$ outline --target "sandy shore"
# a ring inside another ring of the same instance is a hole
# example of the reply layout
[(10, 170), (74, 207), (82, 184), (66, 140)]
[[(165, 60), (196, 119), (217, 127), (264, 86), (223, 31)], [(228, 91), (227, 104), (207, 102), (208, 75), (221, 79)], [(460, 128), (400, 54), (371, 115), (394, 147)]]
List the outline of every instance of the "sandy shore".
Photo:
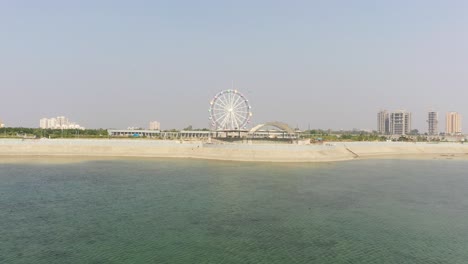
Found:
[(0, 161), (7, 162), (15, 157), (32, 157), (36, 158), (41, 156), (76, 157), (87, 159), (102, 159), (116, 157), (142, 157), (175, 158), (188, 158), (218, 160), (267, 162), (325, 162), (358, 159), (383, 158), (392, 159), (468, 159), (468, 145), (457, 143), (441, 143), (437, 144), (425, 143), (377, 142), (342, 142), (319, 145), (258, 144), (208, 144), (197, 141), (134, 140), (112, 140), (74, 139), (34, 140), (0, 139)]

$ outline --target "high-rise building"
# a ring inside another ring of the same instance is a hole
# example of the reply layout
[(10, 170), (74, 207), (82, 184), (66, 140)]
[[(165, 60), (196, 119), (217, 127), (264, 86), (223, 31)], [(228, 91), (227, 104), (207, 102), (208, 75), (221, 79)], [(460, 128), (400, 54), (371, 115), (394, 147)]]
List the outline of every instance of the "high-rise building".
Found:
[(71, 122), (67, 118), (63, 116), (60, 116), (56, 118), (44, 118), (40, 119), (40, 128), (45, 129), (77, 129), (84, 130), (85, 128), (75, 123)]
[(157, 121), (153, 121), (149, 123), (149, 130), (160, 130), (160, 123)]
[(438, 135), (438, 113), (433, 111), (429, 111), (431, 112), (428, 112), (428, 121), (427, 119), (428, 127), (428, 134), (431, 135)]
[(61, 127), (63, 127), (68, 126), (70, 122), (69, 122), (68, 118), (67, 118), (63, 116), (60, 116), (56, 118), (57, 122), (57, 125)]
[(49, 127), (48, 125), (49, 119), (45, 118), (41, 118), (43, 119), (40, 119), (40, 128), (45, 129)]
[(57, 123), (57, 119), (55, 118), (51, 118), (47, 120), (47, 126), (46, 128), (54, 129), (58, 127)]
[(381, 110), (383, 111), (378, 112), (377, 117), (377, 129), (378, 133), (383, 135), (385, 134), (389, 134), (390, 129), (389, 118), (389, 113), (385, 110)]
[(395, 135), (406, 135), (410, 133), (411, 131), (411, 113), (404, 110), (400, 110), (390, 113), (390, 119), (389, 117), (390, 123), (390, 134)]
[(6, 127), (5, 126), (5, 125), (0, 118), (0, 128)]
[(459, 113), (455, 112), (450, 112), (446, 114), (446, 134), (451, 135), (457, 135), (461, 134), (462, 130), (461, 123), (461, 116)]

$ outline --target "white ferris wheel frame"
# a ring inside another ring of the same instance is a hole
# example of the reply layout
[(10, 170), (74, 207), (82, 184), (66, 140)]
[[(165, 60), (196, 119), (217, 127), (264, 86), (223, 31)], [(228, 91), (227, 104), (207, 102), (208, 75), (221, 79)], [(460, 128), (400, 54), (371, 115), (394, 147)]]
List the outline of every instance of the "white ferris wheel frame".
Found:
[(250, 123), (250, 119), (252, 115), (251, 107), (248, 101), (244, 95), (238, 91), (229, 89), (230, 90), (224, 90), (220, 92), (210, 101), (210, 110), (209, 108), (211, 124), (216, 130), (237, 130), (246, 129), (248, 123)]

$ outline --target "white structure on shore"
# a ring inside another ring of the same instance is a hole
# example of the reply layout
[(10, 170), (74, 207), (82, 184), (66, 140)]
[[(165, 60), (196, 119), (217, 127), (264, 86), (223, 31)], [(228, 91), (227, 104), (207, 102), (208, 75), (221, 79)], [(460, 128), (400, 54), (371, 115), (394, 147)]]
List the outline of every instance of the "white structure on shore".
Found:
[(85, 128), (73, 122), (70, 122), (67, 117), (62, 116), (58, 116), (60, 117), (52, 118), (44, 118), (40, 119), (40, 128), (45, 129), (75, 129), (84, 130)]
[(428, 112), (428, 121), (427, 119), (428, 125), (428, 135), (435, 136), (433, 135), (438, 135), (438, 113), (433, 111), (429, 111), (431, 112)]
[(461, 135), (462, 131), (461, 124), (461, 116), (459, 113), (455, 112), (450, 112), (446, 114), (446, 134), (451, 135)]
[(392, 112), (389, 117), (390, 129), (390, 134), (395, 135), (406, 135), (410, 133), (411, 131), (411, 113), (404, 110), (397, 110), (399, 111)]
[(251, 107), (245, 96), (237, 90), (230, 89), (219, 92), (211, 101), (209, 110), (211, 125), (214, 130), (221, 131), (238, 131), (245, 130), (250, 122), (252, 116)]
[(156, 121), (151, 121), (149, 124), (149, 130), (160, 130), (160, 122)]
[(0, 118), (0, 128), (6, 127), (5, 126), (5, 125)]

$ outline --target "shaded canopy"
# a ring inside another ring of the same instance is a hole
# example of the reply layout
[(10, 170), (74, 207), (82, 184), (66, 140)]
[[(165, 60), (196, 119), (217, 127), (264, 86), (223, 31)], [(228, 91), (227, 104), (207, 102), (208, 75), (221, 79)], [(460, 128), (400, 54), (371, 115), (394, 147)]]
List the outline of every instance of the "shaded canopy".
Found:
[(294, 134), (296, 132), (290, 126), (285, 123), (279, 122), (266, 122), (268, 123), (261, 124), (254, 127), (248, 132), (251, 134), (255, 133), (258, 131), (262, 128), (269, 126), (272, 126), (277, 128), (290, 134)]

